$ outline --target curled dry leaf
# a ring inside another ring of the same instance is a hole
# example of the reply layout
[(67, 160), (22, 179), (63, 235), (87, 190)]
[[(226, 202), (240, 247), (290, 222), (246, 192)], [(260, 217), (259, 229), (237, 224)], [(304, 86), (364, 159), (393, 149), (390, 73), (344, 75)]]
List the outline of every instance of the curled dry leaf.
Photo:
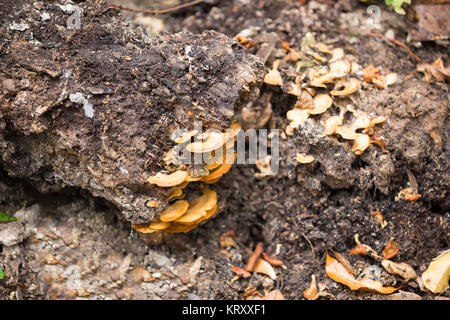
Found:
[(297, 162), (301, 163), (302, 164), (307, 164), (312, 162), (316, 159), (314, 157), (310, 155), (306, 155), (299, 153), (298, 153), (296, 157)]
[(235, 240), (235, 234), (233, 230), (221, 234), (220, 239), (220, 246), (221, 248), (234, 247), (236, 248), (237, 246)]
[(349, 287), (353, 291), (358, 290), (376, 292), (384, 294), (389, 294), (395, 292), (399, 288), (388, 287), (384, 287), (382, 283), (380, 282), (365, 278), (357, 280), (343, 265), (333, 258), (327, 253), (326, 262), (326, 266), (325, 270), (327, 274), (331, 279), (335, 281), (343, 284)]
[(264, 300), (285, 300), (284, 296), (283, 295), (279, 290), (275, 289), (266, 294), (266, 297), (265, 295)]
[(363, 77), (364, 81), (368, 83), (372, 82), (373, 79), (379, 77), (379, 75), (380, 69), (371, 65), (369, 65), (362, 69)]
[(309, 287), (303, 291), (303, 295), (305, 299), (310, 300), (317, 300), (320, 296), (317, 288), (317, 284), (315, 275), (312, 275), (311, 278), (311, 282)]
[(258, 259), (253, 270), (253, 271), (257, 273), (261, 273), (266, 275), (270, 277), (272, 280), (276, 280), (276, 273), (272, 266), (266, 261), (262, 259)]
[(355, 275), (355, 272), (353, 268), (350, 263), (345, 256), (333, 250), (331, 250), (331, 251), (336, 258), (351, 274)]
[(255, 266), (259, 258), (263, 252), (263, 246), (262, 242), (258, 242), (256, 246), (254, 251), (250, 257), (248, 261), (247, 265), (245, 268), (245, 270), (249, 272), (254, 271)]
[(387, 222), (385, 221), (384, 221), (382, 213), (378, 210), (377, 211), (371, 212), (371, 215), (376, 217), (376, 218), (380, 223), (380, 224), (383, 229), (387, 226)]
[(232, 266), (232, 271), (237, 274), (236, 275), (240, 277), (247, 278), (251, 276), (251, 273), (241, 268), (236, 266)]
[(405, 262), (399, 263), (393, 262), (389, 260), (383, 260), (381, 263), (385, 270), (389, 273), (401, 276), (405, 282), (417, 279), (417, 275), (413, 268), (408, 264), (404, 263)]
[(440, 82), (441, 81), (445, 81), (450, 79), (450, 67), (445, 68), (443, 64), (443, 60), (441, 58), (437, 58), (432, 64), (419, 64), (416, 69), (416, 71), (424, 73), (426, 83), (427, 82), (431, 82), (433, 77), (436, 81)]
[(159, 186), (160, 187), (171, 187), (176, 186), (180, 184), (185, 181), (185, 180), (188, 176), (188, 172), (179, 170), (169, 174), (165, 174), (160, 172), (146, 180), (149, 184), (155, 184)]
[(262, 252), (262, 258), (273, 266), (279, 266), (283, 268), (284, 269), (286, 269), (286, 267), (282, 261), (278, 259), (272, 257), (268, 255), (264, 252)]
[(382, 254), (384, 258), (384, 259), (388, 260), (394, 258), (398, 253), (400, 249), (400, 248), (397, 242), (395, 242), (393, 237), (391, 237), (383, 250)]
[(369, 256), (377, 260), (382, 258), (376, 253), (376, 251), (369, 246), (361, 243), (359, 240), (359, 236), (357, 233), (355, 236), (355, 241), (357, 245), (357, 246), (349, 251), (349, 255), (354, 255)]
[(450, 250), (447, 250), (432, 261), (426, 271), (422, 274), (422, 278), (424, 286), (429, 290), (434, 293), (439, 293), (443, 291), (448, 287), (450, 278)]

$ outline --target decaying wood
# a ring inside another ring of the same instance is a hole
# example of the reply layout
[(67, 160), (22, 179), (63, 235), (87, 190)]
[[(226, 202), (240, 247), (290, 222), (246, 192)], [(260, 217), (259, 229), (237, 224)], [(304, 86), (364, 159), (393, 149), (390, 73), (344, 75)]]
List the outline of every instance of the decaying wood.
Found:
[[(117, 10), (109, 8), (102, 2), (92, 0), (69, 6), (56, 2), (37, 3), (30, 0), (22, 0), (0, 4), (1, 37), (0, 82), (0, 136), (1, 164), (10, 176), (26, 178), (42, 191), (60, 190), (66, 187), (82, 188), (97, 197), (103, 198), (115, 204), (127, 220), (140, 223), (152, 220), (166, 205), (160, 189), (144, 183), (148, 177), (163, 168), (162, 158), (173, 145), (169, 134), (176, 129), (191, 129), (195, 120), (201, 120), (206, 127), (226, 128), (235, 117), (235, 109), (258, 95), (264, 66), (235, 41), (212, 30), (198, 35), (183, 33), (150, 38), (123, 22)], [(157, 207), (148, 207), (144, 204), (149, 200), (156, 200), (162, 204)]]

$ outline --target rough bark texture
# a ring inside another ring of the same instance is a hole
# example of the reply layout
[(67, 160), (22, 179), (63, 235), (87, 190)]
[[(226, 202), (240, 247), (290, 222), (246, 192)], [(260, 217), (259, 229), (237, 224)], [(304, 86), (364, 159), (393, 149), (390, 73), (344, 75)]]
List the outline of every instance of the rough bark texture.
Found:
[[(148, 221), (165, 208), (164, 195), (159, 188), (152, 188), (143, 181), (161, 169), (161, 160), (173, 144), (169, 134), (176, 129), (192, 129), (194, 120), (201, 120), (206, 128), (226, 128), (235, 117), (235, 108), (258, 96), (264, 67), (256, 57), (246, 53), (243, 47), (221, 34), (211, 31), (198, 35), (183, 33), (152, 38), (131, 30), (129, 26), (116, 17), (116, 11), (107, 9), (104, 3), (93, 1), (81, 2), (73, 11), (57, 3), (37, 4), (33, 1), (15, 1), (0, 5), (0, 19), (3, 23), (0, 30), (3, 40), (0, 65), (2, 75), (0, 91), (0, 144), (3, 168), (12, 176), (26, 178), (42, 191), (57, 190), (69, 186), (82, 188), (95, 196), (104, 198), (116, 205), (128, 220), (139, 223)], [(80, 8), (83, 12), (78, 29), (69, 29), (67, 22)], [(158, 200), (162, 205), (155, 209), (144, 206), (148, 200)], [(51, 19), (41, 18), (44, 12), (51, 15)]]

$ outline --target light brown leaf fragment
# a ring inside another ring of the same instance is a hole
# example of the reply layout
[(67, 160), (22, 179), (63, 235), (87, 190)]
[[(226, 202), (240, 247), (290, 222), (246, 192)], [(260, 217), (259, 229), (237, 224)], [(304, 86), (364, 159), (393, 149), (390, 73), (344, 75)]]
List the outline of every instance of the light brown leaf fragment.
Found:
[(336, 258), (351, 274), (355, 275), (355, 272), (353, 268), (347, 258), (343, 255), (333, 250), (331, 250), (331, 251)]
[(258, 259), (254, 267), (253, 271), (257, 273), (261, 273), (266, 275), (270, 277), (272, 280), (276, 280), (276, 273), (272, 266), (266, 261), (262, 259)]
[(384, 294), (389, 294), (395, 292), (399, 288), (388, 287), (384, 287), (382, 283), (380, 282), (369, 279), (363, 279), (357, 280), (343, 265), (333, 258), (327, 253), (326, 262), (326, 266), (325, 270), (327, 274), (331, 279), (335, 281), (343, 284), (349, 287), (352, 291), (358, 290), (376, 292)]
[(425, 287), (429, 290), (434, 293), (439, 293), (443, 291), (448, 287), (450, 278), (450, 250), (447, 250), (432, 261), (426, 271), (422, 275), (422, 279)]
[(237, 276), (245, 278), (247, 278), (251, 276), (250, 272), (247, 271), (241, 268), (236, 266), (232, 266), (232, 271), (237, 274)]
[(315, 275), (312, 275), (311, 278), (312, 279), (309, 287), (303, 291), (303, 295), (305, 299), (310, 300), (317, 300), (320, 296), (317, 288), (317, 284), (316, 280)]
[(397, 242), (395, 242), (393, 237), (391, 237), (383, 250), (382, 254), (384, 258), (384, 259), (388, 260), (394, 258), (398, 253), (400, 248)]
[(250, 257), (248, 261), (247, 265), (245, 268), (246, 271), (250, 272), (254, 271), (255, 266), (257, 262), (263, 251), (263, 246), (262, 242), (258, 242), (254, 251)]
[(389, 260), (383, 260), (381, 263), (385, 270), (390, 273), (393, 274), (398, 275), (402, 277), (404, 281), (409, 281), (413, 280), (417, 278), (417, 275), (413, 268), (409, 265), (405, 263), (404, 262), (400, 263), (393, 262)]
[(284, 296), (283, 295), (279, 290), (275, 289), (267, 293), (265, 297), (264, 296), (264, 300), (285, 300)]

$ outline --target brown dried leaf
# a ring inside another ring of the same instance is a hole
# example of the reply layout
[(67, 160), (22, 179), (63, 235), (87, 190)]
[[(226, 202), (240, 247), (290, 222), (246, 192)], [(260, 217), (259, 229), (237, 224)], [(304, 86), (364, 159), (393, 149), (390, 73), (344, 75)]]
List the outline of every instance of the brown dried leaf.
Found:
[(308, 300), (317, 300), (320, 296), (317, 288), (317, 284), (316, 280), (315, 275), (312, 275), (311, 278), (311, 283), (309, 287), (303, 291), (303, 296)]
[(265, 295), (264, 300), (285, 300), (284, 296), (283, 295), (279, 290), (275, 289), (266, 294), (266, 297)]
[(387, 272), (397, 275), (401, 276), (405, 281), (409, 281), (413, 280), (417, 278), (417, 275), (413, 268), (409, 265), (403, 262), (404, 263), (396, 263), (389, 260), (383, 260), (381, 264)]
[(247, 278), (251, 276), (250, 272), (247, 271), (241, 268), (236, 266), (232, 266), (232, 271), (237, 274), (237, 276), (245, 278)]
[(384, 258), (384, 259), (388, 260), (394, 258), (398, 253), (400, 248), (397, 242), (395, 242), (393, 237), (391, 237), (383, 250), (382, 254)]
[(333, 258), (327, 253), (326, 262), (326, 266), (325, 270), (327, 274), (331, 279), (335, 281), (343, 284), (349, 287), (352, 291), (359, 290), (375, 292), (385, 294), (389, 294), (395, 292), (399, 288), (388, 287), (384, 287), (382, 283), (380, 282), (369, 279), (363, 279), (357, 280), (343, 265)]

